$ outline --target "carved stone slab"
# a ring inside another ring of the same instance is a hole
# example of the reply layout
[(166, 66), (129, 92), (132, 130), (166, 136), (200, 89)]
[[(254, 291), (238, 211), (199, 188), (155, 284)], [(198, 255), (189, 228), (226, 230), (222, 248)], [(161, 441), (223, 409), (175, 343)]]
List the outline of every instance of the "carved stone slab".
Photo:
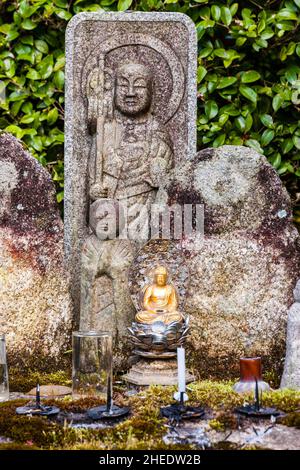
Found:
[[(196, 86), (197, 42), (195, 26), (186, 15), (175, 13), (131, 13), (80, 13), (71, 20), (68, 26), (66, 41), (67, 64), (66, 70), (65, 219), (65, 252), (72, 279), (72, 291), (76, 314), (78, 319), (80, 292), (80, 260), (82, 244), (88, 233), (88, 211), (90, 202), (104, 196), (103, 183), (108, 189), (108, 197), (123, 199), (129, 193), (133, 204), (140, 203), (147, 206), (152, 202), (159, 185), (162, 172), (193, 156), (196, 150)], [(141, 105), (144, 113), (134, 113)], [(131, 86), (135, 89), (136, 96), (132, 95)]]

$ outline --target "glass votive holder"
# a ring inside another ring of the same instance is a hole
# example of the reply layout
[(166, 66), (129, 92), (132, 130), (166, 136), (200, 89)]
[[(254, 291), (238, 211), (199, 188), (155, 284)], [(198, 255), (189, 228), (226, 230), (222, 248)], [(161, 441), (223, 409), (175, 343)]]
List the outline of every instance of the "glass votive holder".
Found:
[(9, 398), (9, 388), (8, 371), (6, 353), (6, 347), (5, 336), (4, 334), (0, 334), (0, 402), (7, 401)]
[(254, 392), (256, 387), (256, 382), (259, 391), (267, 391), (271, 388), (267, 383), (262, 380), (262, 368), (261, 357), (244, 357), (240, 359), (240, 380), (234, 384), (233, 388), (236, 392), (241, 394), (250, 392)]
[(109, 389), (112, 385), (112, 336), (109, 332), (87, 331), (75, 331), (72, 336), (73, 352), (72, 385), (72, 394), (73, 398), (94, 397), (107, 399), (107, 395), (111, 393)]

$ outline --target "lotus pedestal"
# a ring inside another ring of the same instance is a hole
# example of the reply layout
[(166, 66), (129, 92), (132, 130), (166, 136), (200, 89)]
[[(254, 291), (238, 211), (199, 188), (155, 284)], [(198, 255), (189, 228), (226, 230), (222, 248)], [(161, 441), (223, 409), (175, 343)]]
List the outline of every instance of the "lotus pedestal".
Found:
[[(176, 354), (177, 353), (171, 352), (157, 354), (151, 353), (140, 355), (140, 360), (132, 366), (128, 373), (123, 376), (126, 382), (139, 386), (160, 385), (176, 385), (178, 382), (178, 378)], [(196, 379), (189, 371), (186, 371), (186, 383), (190, 383)]]

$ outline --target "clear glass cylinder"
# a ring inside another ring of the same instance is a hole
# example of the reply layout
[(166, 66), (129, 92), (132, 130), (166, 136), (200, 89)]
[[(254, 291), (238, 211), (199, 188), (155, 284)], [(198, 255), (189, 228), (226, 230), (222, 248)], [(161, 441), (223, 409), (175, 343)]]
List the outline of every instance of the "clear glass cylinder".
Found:
[(87, 397), (93, 397), (106, 398), (111, 396), (112, 378), (112, 336), (109, 332), (86, 331), (73, 332), (73, 357), (72, 380), (72, 394), (74, 398)]
[(6, 353), (6, 349), (5, 336), (4, 334), (0, 334), (0, 402), (9, 400), (9, 388), (8, 371)]

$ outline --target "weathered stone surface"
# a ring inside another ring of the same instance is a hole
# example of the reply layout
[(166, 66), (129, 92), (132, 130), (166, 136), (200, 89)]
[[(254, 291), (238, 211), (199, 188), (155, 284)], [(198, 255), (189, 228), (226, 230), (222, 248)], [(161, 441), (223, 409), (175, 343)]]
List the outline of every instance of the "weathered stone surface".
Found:
[[(197, 43), (195, 26), (186, 15), (174, 13), (127, 13), (82, 13), (74, 17), (68, 25), (66, 48), (67, 54), (66, 95), (66, 157), (65, 162), (66, 174), (65, 197), (65, 251), (72, 278), (72, 292), (77, 320), (79, 318), (80, 302), (80, 274), (82, 245), (88, 236), (88, 209), (91, 201), (104, 197), (125, 201), (129, 209), (129, 232), (141, 219), (137, 206), (141, 203), (147, 209), (154, 200), (163, 177), (178, 162), (194, 155), (196, 148), (196, 83)], [(144, 228), (143, 222), (139, 225)]]
[(293, 292), (294, 297), (295, 301), (299, 303), (300, 301), (300, 280), (298, 280), (295, 288)]
[[(178, 385), (178, 376), (177, 361), (172, 359), (166, 360), (147, 360), (143, 359), (136, 364), (132, 366), (128, 373), (123, 376), (125, 381), (139, 386), (160, 385)], [(194, 381), (195, 377), (188, 371), (186, 371), (186, 383)]]
[[(204, 239), (197, 235), (177, 241), (177, 255), (174, 249), (170, 266), (181, 265), (182, 256), (189, 273), (189, 280), (184, 307), (184, 312), (190, 315), (191, 331), (189, 338), (191, 352), (190, 359), (202, 376), (214, 375), (219, 376), (238, 375), (239, 357), (246, 355), (262, 355), (264, 368), (280, 370), (284, 355), (287, 312), (292, 300), (292, 291), (299, 273), (299, 252), (297, 247), (298, 233), (291, 221), (291, 208), (289, 198), (275, 171), (263, 156), (248, 148), (242, 147), (225, 146), (217, 149), (209, 149), (199, 152), (194, 160), (176, 168), (165, 187), (169, 197), (169, 204), (204, 204)], [(151, 241), (140, 251), (131, 270), (132, 280), (131, 284), (143, 282), (145, 265), (152, 265), (158, 254), (157, 242)], [(160, 256), (164, 256), (162, 252), (168, 253), (168, 244), (160, 242)]]
[(290, 307), (288, 314), (286, 348), (286, 353), (284, 369), (281, 384), (281, 388), (300, 389), (300, 297), (299, 293), (300, 287), (300, 282), (299, 279), (294, 290), (294, 297), (296, 302)]
[(63, 226), (55, 199), (55, 190), (49, 174), (39, 163), (24, 150), (20, 142), (9, 134), (0, 134), (0, 200), (1, 204), (0, 219), (0, 331), (6, 334), (9, 364), (46, 368), (59, 362), (68, 345), (71, 331), (71, 312), (67, 278), (63, 264)]
[[(54, 385), (44, 385), (40, 386), (40, 397), (60, 397), (73, 394), (72, 393), (72, 388), (66, 386)], [(34, 388), (29, 391), (27, 395), (34, 396), (36, 396), (36, 388)]]
[(256, 422), (254, 426), (241, 423), (240, 428), (236, 430), (217, 431), (211, 428), (205, 419), (200, 422), (195, 422), (186, 421), (181, 423), (175, 430), (171, 427), (163, 439), (166, 444), (192, 444), (198, 448), (204, 448), (221, 449), (216, 445), (220, 442), (225, 450), (226, 444), (230, 449), (230, 444), (236, 445), (236, 449), (245, 450), (255, 446), (256, 448), (274, 450), (300, 450), (300, 430), (292, 427), (289, 427), (278, 424), (271, 424), (269, 420)]

